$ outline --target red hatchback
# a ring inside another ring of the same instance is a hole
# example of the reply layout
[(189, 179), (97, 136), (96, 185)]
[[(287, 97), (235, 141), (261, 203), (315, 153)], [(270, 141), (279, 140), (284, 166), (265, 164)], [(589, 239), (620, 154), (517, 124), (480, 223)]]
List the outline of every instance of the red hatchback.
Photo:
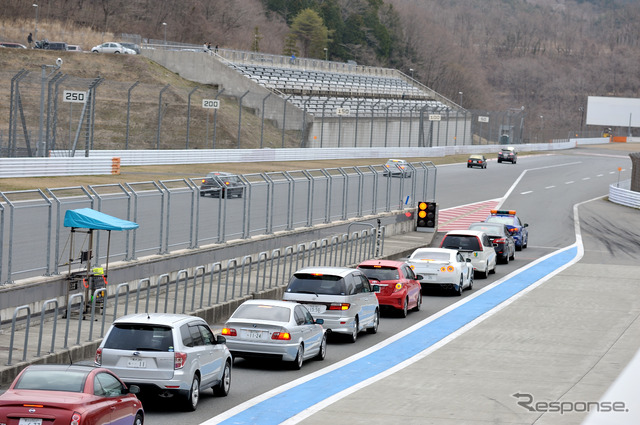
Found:
[(420, 311), (422, 304), (421, 286), (412, 270), (406, 263), (401, 261), (381, 260), (367, 260), (356, 267), (361, 270), (374, 285), (379, 285), (381, 291), (376, 293), (380, 307), (392, 308), (400, 311), (402, 317), (406, 317), (409, 309)]
[(0, 424), (11, 425), (15, 424), (42, 425), (53, 423), (76, 425), (91, 424), (104, 424), (143, 425), (144, 413), (141, 403), (135, 395), (139, 388), (132, 385), (130, 390), (116, 375), (106, 369), (80, 365), (31, 365), (22, 370), (4, 394), (0, 395)]

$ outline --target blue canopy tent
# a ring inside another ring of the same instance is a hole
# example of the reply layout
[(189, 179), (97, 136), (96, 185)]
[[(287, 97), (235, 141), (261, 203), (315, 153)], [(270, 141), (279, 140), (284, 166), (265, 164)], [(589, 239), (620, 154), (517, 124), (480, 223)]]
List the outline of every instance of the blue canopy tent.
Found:
[[(64, 219), (64, 227), (71, 227), (71, 237), (69, 261), (69, 271), (70, 285), (68, 290), (77, 289), (77, 283), (80, 279), (84, 284), (85, 288), (89, 290), (89, 283), (91, 282), (91, 290), (94, 289), (94, 276), (100, 276), (105, 285), (108, 272), (109, 254), (111, 234), (111, 230), (120, 231), (137, 229), (139, 226), (137, 223), (117, 218), (89, 208), (81, 208), (83, 209), (67, 210)], [(93, 234), (94, 230), (107, 230), (109, 233), (107, 247), (107, 255), (105, 272), (95, 273), (91, 267), (91, 263), (93, 243)], [(88, 229), (85, 233), (89, 233), (89, 247), (87, 251), (81, 253), (80, 262), (87, 261), (87, 270), (73, 277), (71, 272), (71, 266), (73, 262), (73, 236), (77, 229)], [(85, 299), (87, 303), (92, 295), (90, 292)]]

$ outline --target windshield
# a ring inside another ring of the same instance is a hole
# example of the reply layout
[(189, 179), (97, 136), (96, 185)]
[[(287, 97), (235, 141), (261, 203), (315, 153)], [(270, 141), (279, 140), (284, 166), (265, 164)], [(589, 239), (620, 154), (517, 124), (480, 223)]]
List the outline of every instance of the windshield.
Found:
[(295, 274), (290, 281), (286, 291), (293, 293), (307, 293), (333, 295), (346, 295), (345, 280), (338, 276), (333, 275), (313, 274)]

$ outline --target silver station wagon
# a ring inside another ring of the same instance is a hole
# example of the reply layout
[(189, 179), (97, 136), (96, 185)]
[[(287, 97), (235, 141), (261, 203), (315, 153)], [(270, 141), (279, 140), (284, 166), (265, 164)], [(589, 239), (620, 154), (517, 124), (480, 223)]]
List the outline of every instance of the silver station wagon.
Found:
[(118, 319), (112, 324), (96, 353), (95, 364), (111, 370), (128, 385), (134, 384), (141, 388), (140, 396), (145, 396), (149, 393), (165, 397), (180, 396), (185, 410), (195, 411), (199, 400), (200, 391), (212, 387), (215, 395), (226, 396), (230, 390), (232, 358), (224, 337), (215, 336), (204, 319), (192, 316), (179, 314), (145, 313), (125, 316)]
[(323, 320), (323, 327), (330, 332), (348, 335), (351, 342), (355, 342), (360, 332), (365, 330), (369, 333), (376, 333), (378, 329), (380, 316), (379, 306), (376, 293), (380, 288), (376, 285), (372, 285), (362, 271), (357, 269), (338, 267), (309, 267), (297, 271), (291, 278), (283, 296), (284, 300), (300, 302), (307, 308), (314, 318)]

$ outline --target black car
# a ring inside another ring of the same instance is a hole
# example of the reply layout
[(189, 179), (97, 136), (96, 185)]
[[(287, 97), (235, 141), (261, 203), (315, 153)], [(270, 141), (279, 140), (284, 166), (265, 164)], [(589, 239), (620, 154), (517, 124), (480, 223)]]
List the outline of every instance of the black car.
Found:
[(244, 190), (244, 184), (238, 176), (234, 174), (222, 172), (212, 172), (208, 174), (202, 180), (200, 188), (200, 196), (209, 195), (213, 197), (242, 197)]
[(498, 153), (498, 160), (497, 158), (498, 163), (507, 162), (509, 162), (513, 164), (516, 164), (517, 160), (517, 151), (512, 147), (503, 147)]
[(467, 163), (467, 168), (475, 167), (486, 168), (487, 166), (487, 161), (484, 155), (476, 154), (474, 154), (469, 156)]
[(497, 260), (505, 264), (509, 264), (509, 260), (514, 260), (516, 248), (514, 239), (506, 225), (499, 223), (477, 222), (479, 223), (472, 223), (469, 227), (470, 230), (476, 230), (485, 232), (494, 246), (497, 256)]
[(68, 44), (65, 42), (51, 42), (45, 39), (44, 40), (35, 42), (35, 48), (37, 49), (52, 50), (67, 51), (68, 49)]

